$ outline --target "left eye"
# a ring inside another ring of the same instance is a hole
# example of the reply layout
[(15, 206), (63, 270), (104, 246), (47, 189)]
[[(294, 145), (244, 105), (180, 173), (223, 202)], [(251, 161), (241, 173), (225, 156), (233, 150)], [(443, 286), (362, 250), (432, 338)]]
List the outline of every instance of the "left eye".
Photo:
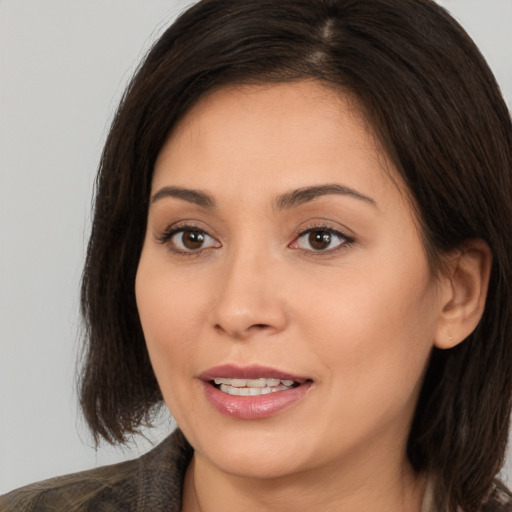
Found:
[(217, 247), (218, 245), (215, 239), (202, 230), (196, 229), (185, 228), (177, 230), (168, 237), (169, 242), (173, 245), (175, 249), (181, 252), (192, 252), (211, 247)]
[(292, 245), (292, 247), (318, 252), (324, 251), (325, 252), (336, 249), (351, 241), (341, 233), (334, 230), (322, 228), (316, 228), (308, 230), (297, 237), (296, 241)]

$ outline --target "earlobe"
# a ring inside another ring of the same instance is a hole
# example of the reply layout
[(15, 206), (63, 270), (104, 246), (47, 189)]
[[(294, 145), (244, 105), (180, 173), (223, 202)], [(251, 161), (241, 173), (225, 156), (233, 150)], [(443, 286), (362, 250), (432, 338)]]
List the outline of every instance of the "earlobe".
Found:
[(442, 349), (452, 348), (468, 337), (477, 326), (482, 316), (485, 306), (492, 263), (492, 253), (487, 243), (480, 239), (474, 239), (466, 242), (447, 259), (447, 273), (441, 278), (443, 282), (442, 301), (439, 321), (435, 339), (435, 347)]

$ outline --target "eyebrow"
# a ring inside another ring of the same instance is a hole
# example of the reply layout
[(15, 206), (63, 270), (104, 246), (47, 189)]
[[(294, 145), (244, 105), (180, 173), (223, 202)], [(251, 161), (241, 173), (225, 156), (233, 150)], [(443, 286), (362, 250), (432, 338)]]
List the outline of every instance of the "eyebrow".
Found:
[(376, 201), (370, 197), (363, 194), (349, 187), (336, 184), (327, 184), (323, 185), (315, 186), (301, 188), (279, 196), (276, 200), (276, 205), (278, 210), (282, 210), (289, 209), (314, 200), (325, 195), (337, 195), (348, 196), (360, 200), (377, 207)]
[(151, 204), (168, 197), (176, 198), (210, 209), (215, 207), (215, 200), (209, 195), (203, 192), (197, 190), (173, 186), (167, 186), (162, 188), (151, 197)]
[[(375, 200), (349, 187), (336, 184), (326, 184), (301, 188), (278, 196), (274, 202), (278, 210), (286, 210), (314, 200), (320, 197), (328, 195), (337, 195), (348, 196), (360, 200), (377, 207)], [(215, 199), (207, 193), (197, 190), (174, 186), (166, 186), (157, 191), (151, 198), (152, 204), (164, 198), (170, 197), (180, 199), (197, 205), (202, 207), (211, 209), (216, 206)]]

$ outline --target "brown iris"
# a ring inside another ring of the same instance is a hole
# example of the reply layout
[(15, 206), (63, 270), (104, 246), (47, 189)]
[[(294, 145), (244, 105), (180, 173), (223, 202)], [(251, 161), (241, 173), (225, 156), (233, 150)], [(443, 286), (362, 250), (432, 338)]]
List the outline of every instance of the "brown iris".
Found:
[(311, 247), (316, 250), (322, 250), (328, 248), (331, 242), (332, 238), (332, 234), (327, 231), (311, 231), (308, 236), (308, 240)]
[(203, 232), (196, 230), (184, 230), (181, 236), (183, 245), (188, 249), (193, 250), (201, 248), (205, 240), (205, 236)]

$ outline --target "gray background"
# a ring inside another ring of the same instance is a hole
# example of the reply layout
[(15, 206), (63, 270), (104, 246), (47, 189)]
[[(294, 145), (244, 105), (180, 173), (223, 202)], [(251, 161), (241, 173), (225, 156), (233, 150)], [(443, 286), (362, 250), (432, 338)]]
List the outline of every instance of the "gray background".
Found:
[[(150, 442), (141, 439), (128, 450), (106, 448), (94, 449), (79, 414), (74, 388), (74, 371), (79, 345), (78, 298), (79, 282), (89, 228), (93, 178), (108, 125), (126, 83), (145, 51), (175, 16), (190, 2), (169, 0), (2, 0), (0, 4), (0, 418), (0, 493), (29, 482), (64, 473), (85, 469), (135, 456), (147, 449)], [(512, 0), (445, 0), (441, 2), (459, 19), (478, 44), (495, 72), (510, 106), (512, 98), (512, 35)], [(164, 414), (157, 429), (149, 435), (153, 442), (162, 438), (171, 428), (169, 418)], [(504, 475), (512, 475), (510, 457)]]

